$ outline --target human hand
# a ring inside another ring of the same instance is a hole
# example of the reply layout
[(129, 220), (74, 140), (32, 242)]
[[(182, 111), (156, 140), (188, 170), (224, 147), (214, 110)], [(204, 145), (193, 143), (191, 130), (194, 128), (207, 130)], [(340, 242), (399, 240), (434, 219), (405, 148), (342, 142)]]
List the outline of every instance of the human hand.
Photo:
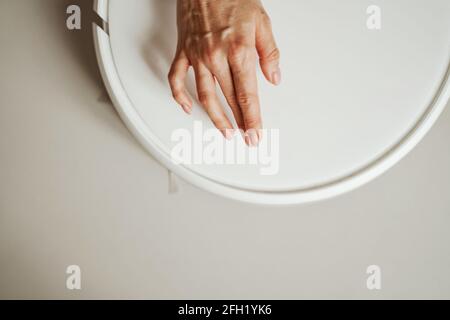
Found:
[(270, 19), (264, 9), (260, 0), (178, 0), (177, 16), (178, 24), (178, 48), (169, 75), (169, 81), (174, 98), (189, 115), (192, 110), (192, 100), (185, 86), (185, 79), (190, 66), (194, 67), (198, 98), (216, 127), (229, 139), (233, 136), (233, 127), (225, 112), (216, 94), (216, 80), (219, 85), (232, 111), (238, 127), (245, 132), (245, 140), (248, 145), (257, 145), (261, 138), (262, 121), (260, 111), (256, 71), (257, 59), (258, 55), (262, 70), (267, 80), (277, 86), (281, 80), (281, 74), (279, 66), (280, 53), (273, 36)]

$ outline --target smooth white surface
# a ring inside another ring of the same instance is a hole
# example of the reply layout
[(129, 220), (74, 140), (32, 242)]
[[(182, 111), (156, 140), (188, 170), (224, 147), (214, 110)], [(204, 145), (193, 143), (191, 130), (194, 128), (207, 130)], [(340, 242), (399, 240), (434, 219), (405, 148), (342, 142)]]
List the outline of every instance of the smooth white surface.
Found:
[[(288, 203), (310, 201), (332, 196), (354, 188), (370, 180), (394, 164), (419, 141), (435, 120), (446, 102), (448, 88), (440, 92), (448, 70), (450, 41), (450, 4), (445, 0), (424, 1), (401, 1), (382, 3), (383, 26), (381, 31), (369, 31), (366, 26), (366, 4), (359, 1), (347, 1), (343, 4), (328, 0), (311, 2), (297, 1), (264, 1), (272, 18), (278, 42), (283, 54), (284, 85), (274, 89), (261, 78), (260, 89), (266, 128), (279, 128), (281, 136), (280, 157), (280, 173), (274, 176), (260, 176), (258, 166), (195, 166), (172, 168), (180, 175), (197, 185), (231, 197), (253, 202)], [(168, 156), (172, 145), (170, 138), (173, 131), (178, 128), (192, 129), (193, 121), (200, 119), (206, 126), (213, 127), (199, 106), (192, 117), (187, 117), (172, 100), (165, 80), (176, 41), (175, 18), (175, 1), (125, 1), (110, 0), (101, 2), (108, 7), (112, 62), (106, 68), (111, 74), (116, 68), (118, 81), (112, 81), (115, 88), (120, 84), (126, 94), (116, 93), (121, 90), (113, 89), (121, 100), (129, 100), (128, 110), (122, 117), (144, 145), (161, 161), (170, 167)], [(127, 101), (116, 103), (123, 109)]]
[[(276, 208), (246, 204), (215, 196), (183, 182), (177, 195), (168, 195), (167, 169), (152, 159), (125, 127), (108, 98), (99, 75), (92, 42), (90, 24), (83, 24), (83, 31), (71, 32), (66, 29), (62, 18), (68, 5), (82, 3), (82, 12), (91, 12), (92, 0), (2, 0), (0, 4), (0, 70), (9, 76), (0, 79), (0, 297), (32, 299), (399, 299), (450, 299), (450, 235), (449, 231), (450, 219), (450, 107), (446, 109), (425, 139), (401, 162), (377, 180), (341, 197), (314, 204)], [(366, 287), (366, 267), (375, 263), (382, 268), (382, 291), (369, 291)], [(82, 291), (66, 290), (66, 267), (77, 263), (82, 269)]]

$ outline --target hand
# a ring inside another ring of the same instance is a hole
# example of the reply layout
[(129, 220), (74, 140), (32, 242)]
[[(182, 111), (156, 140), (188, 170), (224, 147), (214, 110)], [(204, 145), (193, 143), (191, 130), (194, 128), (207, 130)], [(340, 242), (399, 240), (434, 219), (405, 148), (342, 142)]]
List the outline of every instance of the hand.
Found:
[(192, 110), (192, 100), (185, 87), (185, 79), (190, 66), (194, 67), (198, 98), (216, 127), (229, 139), (233, 136), (233, 127), (218, 99), (216, 92), (216, 80), (219, 85), (233, 113), (238, 127), (245, 132), (245, 140), (248, 145), (257, 145), (261, 138), (262, 125), (256, 73), (256, 62), (258, 55), (262, 70), (267, 80), (277, 86), (281, 80), (281, 74), (279, 66), (280, 53), (272, 33), (271, 22), (262, 5), (260, 0), (178, 0), (177, 18), (178, 22), (178, 45), (176, 55), (169, 74), (169, 81), (174, 98), (189, 115)]

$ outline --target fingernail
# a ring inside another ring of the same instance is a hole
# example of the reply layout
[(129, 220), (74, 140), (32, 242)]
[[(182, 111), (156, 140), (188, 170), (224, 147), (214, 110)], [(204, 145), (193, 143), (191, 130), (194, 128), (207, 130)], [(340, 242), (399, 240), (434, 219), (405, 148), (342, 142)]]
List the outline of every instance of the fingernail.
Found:
[(250, 138), (248, 134), (249, 133), (245, 133), (244, 138), (246, 145), (250, 146), (251, 144)]
[(260, 142), (261, 141), (264, 139), (264, 131), (261, 129), (257, 131), (258, 137)]
[(274, 72), (272, 76), (272, 80), (273, 84), (278, 85), (281, 83), (281, 71), (279, 67), (278, 67), (276, 71)]
[(229, 129), (220, 130), (222, 131), (222, 133), (227, 140), (232, 140), (233, 136), (233, 131), (235, 130)]
[(249, 130), (248, 135), (250, 140), (250, 144), (253, 146), (257, 146), (259, 143), (259, 139), (258, 134), (256, 130)]
[(185, 104), (183, 104), (182, 107), (184, 111), (188, 114), (191, 114), (192, 110), (192, 109), (189, 105)]

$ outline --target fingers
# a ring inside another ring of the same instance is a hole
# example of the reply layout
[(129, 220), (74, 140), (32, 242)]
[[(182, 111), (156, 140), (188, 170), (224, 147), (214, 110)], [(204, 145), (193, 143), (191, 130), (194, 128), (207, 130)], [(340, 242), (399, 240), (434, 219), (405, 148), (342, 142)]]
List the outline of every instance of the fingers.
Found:
[(178, 53), (172, 65), (168, 76), (171, 89), (173, 97), (186, 113), (190, 114), (192, 111), (192, 100), (185, 86), (185, 81), (190, 64), (189, 59), (182, 53)]
[(237, 100), (234, 86), (232, 73), (228, 64), (228, 61), (225, 60), (220, 66), (219, 70), (215, 71), (214, 74), (229, 105), (233, 113), (238, 128), (245, 131), (245, 125), (243, 116), (242, 111)]
[(255, 146), (259, 143), (262, 126), (258, 93), (256, 70), (256, 59), (254, 47), (236, 46), (230, 52), (229, 61), (233, 77), (237, 101), (242, 111), (246, 132), (246, 143)]
[(279, 65), (280, 56), (280, 52), (278, 48), (273, 34), (271, 25), (270, 20), (267, 14), (263, 14), (263, 17), (257, 29), (256, 34), (256, 47), (260, 58), (260, 62), (261, 68), (265, 76), (268, 81), (275, 85), (279, 85), (281, 82), (281, 71)]
[(200, 63), (194, 66), (198, 96), (200, 102), (205, 109), (215, 126), (221, 131), (225, 138), (231, 139), (233, 134), (232, 135), (233, 126), (227, 117), (223, 108), (220, 103), (216, 93), (216, 85), (214, 77), (204, 64)]

